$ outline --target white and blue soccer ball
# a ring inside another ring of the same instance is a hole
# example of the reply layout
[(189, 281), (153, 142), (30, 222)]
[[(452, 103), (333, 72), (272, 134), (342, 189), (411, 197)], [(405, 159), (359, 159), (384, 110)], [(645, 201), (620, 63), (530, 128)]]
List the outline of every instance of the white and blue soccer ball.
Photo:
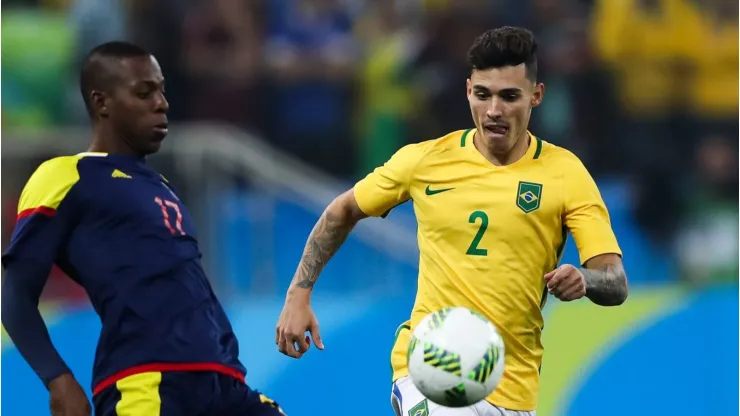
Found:
[(482, 315), (463, 307), (452, 307), (433, 312), (421, 320), (414, 330), (410, 341), (407, 355), (409, 374), (415, 385), (426, 398), (440, 405), (450, 407), (465, 407), (476, 403), (484, 399), (492, 393), (500, 381), (504, 372), (505, 349), (503, 340), (494, 325)]

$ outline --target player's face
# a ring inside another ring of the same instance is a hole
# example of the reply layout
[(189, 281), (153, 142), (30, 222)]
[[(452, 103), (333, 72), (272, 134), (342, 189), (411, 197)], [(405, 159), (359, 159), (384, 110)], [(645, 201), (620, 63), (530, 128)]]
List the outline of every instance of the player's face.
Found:
[(125, 59), (121, 61), (119, 84), (112, 95), (110, 102), (111, 108), (109, 112), (111, 121), (117, 130), (123, 133), (122, 136), (136, 153), (143, 155), (154, 153), (158, 151), (168, 131), (167, 125), (168, 121), (167, 116), (169, 105), (165, 97), (164, 79), (159, 65), (155, 58), (150, 56)]
[(519, 138), (524, 137), (528, 126), (532, 108), (537, 106), (541, 103), (544, 93), (544, 84), (536, 84), (527, 78), (524, 64), (516, 66), (510, 66), (485, 70), (473, 70), (471, 76), (467, 81), (467, 94), (473, 118), (480, 137), (484, 138), (494, 154), (504, 154), (510, 151)]

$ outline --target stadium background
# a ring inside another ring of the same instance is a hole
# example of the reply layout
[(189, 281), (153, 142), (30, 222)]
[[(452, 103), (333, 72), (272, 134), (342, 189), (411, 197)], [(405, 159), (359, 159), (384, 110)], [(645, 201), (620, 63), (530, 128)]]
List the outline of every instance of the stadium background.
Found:
[[(323, 273), (314, 300), (327, 350), (295, 361), (280, 355), (273, 344), (274, 325), (306, 237), (325, 204), (404, 144), (472, 126), (464, 95), (465, 53), (476, 33), (499, 24), (526, 25), (540, 37), (541, 77), (548, 87), (544, 106), (535, 111), (532, 130), (546, 140), (570, 148), (581, 157), (599, 182), (624, 253), (632, 290), (628, 302), (620, 308), (598, 308), (584, 301), (571, 304), (548, 302), (540, 415), (729, 415), (738, 413), (738, 146), (738, 5), (734, 0), (454, 0), (254, 0), (2, 0), (2, 191), (4, 243), (12, 230), (16, 200), (24, 182), (42, 159), (84, 150), (89, 136), (76, 81), (77, 64), (90, 47), (111, 39), (130, 39), (154, 51), (166, 75), (173, 123), (165, 151), (151, 160), (180, 189), (198, 220), (205, 261), (239, 335), (250, 382), (280, 402), (291, 415), (391, 415), (388, 354), (396, 325), (407, 318), (415, 292), (416, 254), (413, 213), (408, 203), (385, 220), (366, 220)], [(42, 302), (54, 341), (84, 386), (88, 386), (99, 322), (84, 300), (84, 293), (54, 272)], [(46, 391), (4, 335), (2, 339), (2, 414), (30, 416), (48, 414)], [(577, 261), (571, 241), (563, 261)]]

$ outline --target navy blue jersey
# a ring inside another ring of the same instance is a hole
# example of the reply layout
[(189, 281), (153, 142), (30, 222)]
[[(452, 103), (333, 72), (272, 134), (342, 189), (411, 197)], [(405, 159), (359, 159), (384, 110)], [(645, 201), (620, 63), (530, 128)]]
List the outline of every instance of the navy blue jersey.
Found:
[(238, 344), (227, 316), (213, 292), (202, 266), (194, 226), (189, 214), (173, 189), (164, 178), (144, 163), (143, 159), (119, 155), (84, 153), (79, 155), (55, 158), (42, 164), (28, 181), (19, 201), (18, 220), (8, 249), (2, 259), (5, 266), (17, 260), (31, 261), (50, 267), (54, 263), (85, 289), (102, 323), (93, 372), (93, 392), (97, 393), (121, 379), (134, 374), (153, 371), (215, 371), (244, 381), (245, 369), (238, 359)]

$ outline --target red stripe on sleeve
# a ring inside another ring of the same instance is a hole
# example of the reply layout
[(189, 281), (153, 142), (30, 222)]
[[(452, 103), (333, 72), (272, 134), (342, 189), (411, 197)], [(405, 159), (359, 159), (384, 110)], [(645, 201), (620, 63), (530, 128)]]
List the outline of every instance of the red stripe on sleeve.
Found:
[(32, 208), (21, 211), (17, 216), (17, 220), (28, 217), (35, 214), (39, 214), (50, 217), (55, 215), (56, 210), (53, 208), (42, 206), (40, 207)]

